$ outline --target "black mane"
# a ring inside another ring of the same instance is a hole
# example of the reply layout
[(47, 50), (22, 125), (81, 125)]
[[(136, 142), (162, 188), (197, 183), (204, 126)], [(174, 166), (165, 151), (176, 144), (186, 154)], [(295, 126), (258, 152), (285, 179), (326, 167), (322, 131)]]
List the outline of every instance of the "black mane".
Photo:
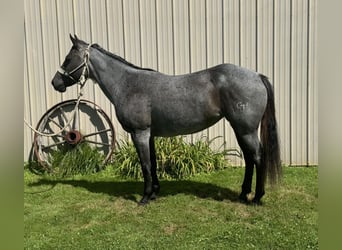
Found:
[(108, 51), (104, 49), (100, 46), (97, 44), (93, 44), (91, 47), (95, 48), (101, 52), (121, 62), (136, 69), (150, 71), (157, 71), (153, 69), (140, 67), (133, 64), (127, 61), (123, 58)]

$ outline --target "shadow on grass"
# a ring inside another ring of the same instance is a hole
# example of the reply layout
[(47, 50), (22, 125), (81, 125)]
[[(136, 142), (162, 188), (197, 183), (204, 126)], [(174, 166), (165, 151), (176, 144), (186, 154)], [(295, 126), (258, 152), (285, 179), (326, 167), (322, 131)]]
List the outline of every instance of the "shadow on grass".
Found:
[[(128, 200), (138, 201), (136, 196), (142, 194), (144, 184), (140, 181), (93, 181), (95, 182), (84, 180), (54, 180), (42, 179), (37, 182), (29, 184), (29, 186), (51, 185), (54, 187), (58, 184), (69, 185), (84, 188), (93, 193), (103, 193), (115, 197), (121, 197)], [(162, 180), (160, 182), (161, 190), (157, 197), (162, 197), (173, 196), (181, 193), (184, 194), (193, 195), (200, 198), (207, 199), (207, 198), (220, 201), (225, 200), (229, 200), (235, 202), (239, 201), (237, 192), (230, 189), (221, 187), (213, 184), (186, 180)]]

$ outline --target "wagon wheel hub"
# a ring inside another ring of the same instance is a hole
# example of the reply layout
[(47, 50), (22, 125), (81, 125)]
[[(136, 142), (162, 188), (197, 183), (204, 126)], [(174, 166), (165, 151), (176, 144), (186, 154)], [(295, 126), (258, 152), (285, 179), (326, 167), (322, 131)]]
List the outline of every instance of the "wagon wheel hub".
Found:
[(79, 131), (75, 130), (72, 130), (68, 132), (65, 136), (65, 138), (64, 136), (66, 142), (71, 145), (76, 145), (81, 142), (81, 141), (83, 137), (81, 133)]
[[(104, 155), (105, 158), (102, 163), (103, 164), (107, 163), (110, 159), (115, 147), (115, 130), (108, 115), (97, 105), (93, 102), (86, 100), (71, 99), (57, 104), (49, 109), (41, 118), (36, 127), (36, 129), (39, 133), (34, 133), (34, 153), (40, 165), (49, 172), (54, 172), (52, 161), (53, 161), (54, 153), (59, 150), (70, 150), (84, 142), (88, 144), (93, 149)], [(89, 122), (88, 126), (82, 128), (80, 121)], [(68, 117), (74, 117), (73, 124), (70, 124)], [(51, 136), (46, 135), (47, 131)]]

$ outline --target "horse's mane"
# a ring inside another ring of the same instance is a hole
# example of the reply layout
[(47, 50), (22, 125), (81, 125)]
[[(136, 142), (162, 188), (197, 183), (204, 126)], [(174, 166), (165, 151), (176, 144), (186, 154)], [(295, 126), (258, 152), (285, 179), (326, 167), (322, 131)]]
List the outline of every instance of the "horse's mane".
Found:
[(127, 65), (136, 69), (151, 71), (156, 71), (153, 69), (140, 67), (133, 64), (127, 61), (123, 58), (108, 51), (104, 49), (100, 46), (97, 44), (93, 44), (91, 47), (95, 48), (101, 52), (109, 56), (110, 57), (115, 59)]

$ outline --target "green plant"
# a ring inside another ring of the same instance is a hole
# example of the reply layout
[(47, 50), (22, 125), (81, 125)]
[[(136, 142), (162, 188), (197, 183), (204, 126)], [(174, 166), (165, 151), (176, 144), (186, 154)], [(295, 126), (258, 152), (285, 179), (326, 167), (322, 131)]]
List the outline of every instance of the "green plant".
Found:
[[(181, 135), (177, 137), (165, 138), (156, 138), (155, 142), (157, 161), (157, 171), (159, 178), (168, 179), (179, 179), (193, 176), (199, 173), (207, 173), (227, 167), (229, 163), (225, 157), (227, 152), (225, 151), (216, 152), (211, 149), (210, 145), (213, 140), (208, 142), (204, 137), (200, 140), (193, 143), (187, 143)], [(141, 179), (142, 177), (139, 160), (136, 151), (132, 142), (126, 141), (121, 141), (118, 146), (114, 154), (114, 159), (113, 168), (119, 175), (137, 179)]]
[(66, 144), (54, 151), (50, 154), (49, 159), (53, 171), (52, 175), (59, 177), (66, 177), (71, 176), (77, 174), (88, 174), (96, 172), (103, 168), (103, 164), (104, 156), (94, 148), (87, 143), (84, 142), (77, 145), (78, 146), (73, 146)]
[(140, 164), (139, 159), (134, 146), (132, 142), (124, 140), (122, 140), (117, 146), (114, 152), (114, 154), (113, 169), (115, 173), (121, 176), (128, 177), (132, 177), (136, 179), (142, 178), (141, 177)]

